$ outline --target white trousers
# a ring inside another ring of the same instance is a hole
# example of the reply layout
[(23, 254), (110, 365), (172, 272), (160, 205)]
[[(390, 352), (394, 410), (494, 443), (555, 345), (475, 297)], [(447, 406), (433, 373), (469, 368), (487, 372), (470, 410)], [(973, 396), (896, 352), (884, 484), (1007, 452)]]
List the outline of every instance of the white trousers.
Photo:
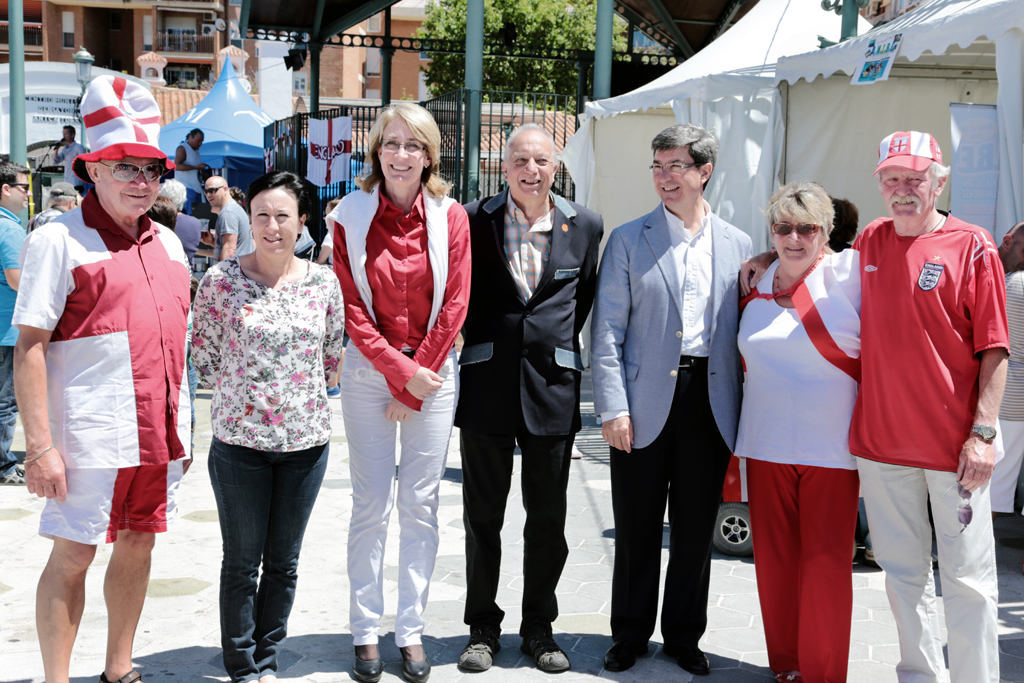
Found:
[(997, 428), (1002, 440), (1005, 451), (1004, 457), (996, 463), (991, 482), (991, 499), (993, 512), (1014, 512), (1014, 501), (1022, 459), (1024, 459), (1024, 421), (999, 420)]
[(931, 558), (932, 535), (927, 506), (930, 495), (938, 552), (947, 636), (951, 683), (999, 683), (999, 658), (997, 624), (998, 596), (995, 553), (988, 484), (973, 493), (970, 503), (973, 509), (973, 522), (962, 532), (957, 516), (960, 500), (956, 485), (956, 474), (888, 464), (857, 458), (857, 462), (875, 557), (886, 574), (886, 589), (900, 637), (901, 661), (896, 668), (898, 681), (905, 683), (939, 683), (946, 680)]
[[(385, 411), (392, 397), (385, 379), (353, 345), (348, 344), (340, 381), (342, 405), (349, 453), (353, 501), (348, 541), (348, 574), (350, 585), (350, 628), (355, 645), (377, 644), (384, 606), (383, 585), (385, 542), (396, 491), (396, 423), (385, 419)], [(456, 355), (453, 349), (439, 373), (444, 377), (442, 387), (423, 402), (422, 409), (401, 425), (400, 437), (402, 446), (397, 477), (397, 496), (399, 515), (398, 605), (395, 626), (395, 643), (400, 647), (420, 644), (424, 626), (422, 615), (426, 604), (439, 541), (437, 515), (440, 482), (444, 472), (459, 388)]]

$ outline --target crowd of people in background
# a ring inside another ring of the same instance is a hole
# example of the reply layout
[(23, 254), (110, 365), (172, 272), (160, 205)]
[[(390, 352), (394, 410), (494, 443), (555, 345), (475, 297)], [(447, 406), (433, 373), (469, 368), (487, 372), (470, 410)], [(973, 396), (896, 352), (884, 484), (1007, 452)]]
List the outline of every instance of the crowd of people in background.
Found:
[[(879, 151), (875, 177), (888, 214), (859, 231), (857, 207), (808, 179), (781, 186), (764, 209), (772, 250), (754, 257), (749, 234), (716, 215), (704, 197), (717, 163), (718, 139), (698, 124), (674, 125), (652, 139), (651, 178), (660, 202), (652, 211), (607, 233), (601, 216), (552, 192), (559, 154), (542, 126), (527, 123), (508, 134), (502, 160), (506, 190), (462, 207), (440, 173), (440, 131), (428, 110), (404, 101), (384, 108), (370, 131), (367, 171), (358, 188), (326, 206), (327, 235), (316, 256), (308, 225), (319, 220), (302, 178), (282, 171), (259, 176), (243, 195), (201, 161), (202, 130), (193, 130), (170, 160), (156, 145), (159, 127), (117, 115), (88, 127), (89, 154), (69, 128), (51, 154), (67, 171), (26, 233), (16, 216), (27, 206), (28, 168), (0, 163), (0, 478), (47, 499), (39, 531), (54, 544), (37, 593), (37, 625), (46, 681), (67, 683), (72, 648), (83, 617), (85, 576), (100, 543), (114, 544), (106, 576), (107, 655), (100, 683), (137, 683), (131, 650), (144, 601), (155, 534), (169, 530), (192, 455), (196, 382), (212, 389), (209, 469), (224, 543), (219, 594), (223, 665), (232, 682), (276, 682), (305, 532), (328, 465), (332, 396), (340, 395), (353, 493), (347, 552), (354, 679), (376, 683), (383, 673), (384, 555), (392, 509), (398, 507), (398, 599), (393, 635), (406, 681), (426, 683), (432, 667), (423, 647), (424, 611), (438, 547), (438, 501), (453, 425), (460, 428), (467, 591), (464, 618), (470, 634), (457, 664), (466, 672), (492, 668), (506, 614), (497, 602), (504, 515), (518, 446), (525, 508), (521, 649), (543, 673), (565, 672), (573, 665), (554, 638), (558, 584), (566, 559), (566, 497), (574, 440), (582, 425), (579, 400), (587, 346), (602, 437), (609, 445), (615, 548), (607, 671), (622, 672), (647, 653), (659, 619), (664, 652), (692, 675), (710, 674), (712, 664), (700, 646), (708, 621), (713, 526), (730, 457), (746, 458), (756, 570), (769, 665), (779, 682), (843, 683), (847, 680), (852, 614), (851, 544), (861, 495), (900, 639), (899, 680), (938, 681), (946, 678), (932, 567), (932, 541), (937, 546), (952, 683), (999, 682), (993, 511), (1010, 512), (1024, 445), (1024, 374), (1008, 352), (1024, 346), (1024, 223), (1011, 228), (997, 249), (989, 233), (936, 208), (950, 173), (931, 134), (906, 130), (863, 145)], [(94, 78), (82, 101), (83, 114), (106, 109), (123, 92), (143, 112), (157, 107), (144, 87), (116, 76)], [(10, 451), (19, 408), (27, 439), (24, 469)], [(189, 209), (205, 199), (217, 219), (212, 239)], [(671, 532), (660, 595), (665, 514)], [(194, 277), (197, 255), (213, 258), (212, 268)]]

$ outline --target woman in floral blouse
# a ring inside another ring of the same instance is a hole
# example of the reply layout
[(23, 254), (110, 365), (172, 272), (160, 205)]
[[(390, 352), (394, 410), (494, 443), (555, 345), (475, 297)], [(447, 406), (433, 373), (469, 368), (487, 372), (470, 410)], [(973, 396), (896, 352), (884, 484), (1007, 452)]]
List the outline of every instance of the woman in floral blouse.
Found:
[(208, 461), (219, 513), (224, 557), (221, 570), (220, 609), (224, 666), (233, 681), (276, 682), (277, 661), (295, 594), (297, 566), (304, 532), (326, 470), (331, 424), (325, 381), (338, 367), (344, 328), (342, 297), (338, 280), (328, 268), (294, 257), (293, 248), (307, 216), (308, 199), (301, 179), (292, 173), (276, 172), (263, 175), (249, 186), (247, 194), (255, 252), (215, 264), (202, 281), (194, 303), (193, 359), (199, 375), (213, 388), (212, 419), (214, 436)]

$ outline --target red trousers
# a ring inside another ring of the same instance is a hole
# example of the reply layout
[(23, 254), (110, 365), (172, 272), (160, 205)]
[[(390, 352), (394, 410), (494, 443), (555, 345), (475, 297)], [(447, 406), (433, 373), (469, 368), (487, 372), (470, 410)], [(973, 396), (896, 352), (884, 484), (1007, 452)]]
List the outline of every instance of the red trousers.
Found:
[(747, 459), (749, 505), (754, 547), (755, 566), (770, 667), (775, 672), (800, 671), (805, 683), (845, 683), (847, 678), (852, 610), (852, 556), (859, 495), (858, 473), (854, 470), (779, 464)]

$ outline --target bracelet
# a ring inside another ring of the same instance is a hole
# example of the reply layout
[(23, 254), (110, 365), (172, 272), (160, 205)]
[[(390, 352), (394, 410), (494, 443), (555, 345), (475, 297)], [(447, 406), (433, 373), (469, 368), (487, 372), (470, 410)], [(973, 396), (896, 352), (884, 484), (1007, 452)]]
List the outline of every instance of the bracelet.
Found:
[(54, 446), (50, 445), (35, 455), (34, 456), (26, 457), (23, 462), (23, 464), (29, 464), (39, 459), (46, 453), (54, 448)]

